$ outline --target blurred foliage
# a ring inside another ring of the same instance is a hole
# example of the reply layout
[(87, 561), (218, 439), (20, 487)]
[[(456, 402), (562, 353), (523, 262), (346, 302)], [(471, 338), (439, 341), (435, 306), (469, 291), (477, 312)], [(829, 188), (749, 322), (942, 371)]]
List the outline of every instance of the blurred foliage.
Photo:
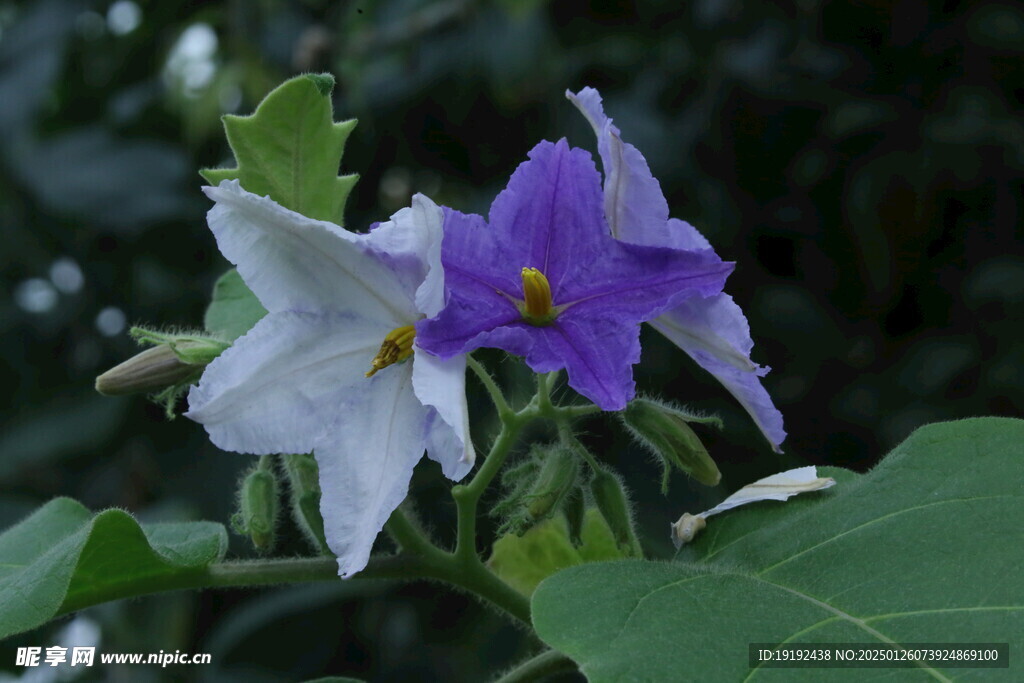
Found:
[[(348, 224), (358, 230), (404, 206), (414, 190), (466, 211), (482, 211), (536, 141), (561, 137), (593, 151), (591, 133), (563, 96), (565, 88), (598, 87), (624, 136), (644, 152), (676, 215), (700, 227), (724, 258), (739, 262), (727, 288), (747, 312), (756, 344), (754, 360), (775, 367), (765, 382), (787, 420), (786, 455), (773, 455), (722, 388), (649, 330), (637, 383), (649, 392), (722, 414), (725, 431), (697, 430), (724, 474), (720, 488), (702, 490), (687, 482), (660, 497), (657, 467), (616, 427), (593, 422), (588, 440), (626, 474), (654, 552), (668, 552), (667, 523), (683, 511), (705, 509), (748, 480), (806, 461), (865, 468), (922, 422), (980, 414), (1020, 415), (1024, 367), (1024, 258), (1019, 253), (1024, 154), (1024, 10), (1009, 1), (740, 2), (439, 0), (200, 2), (49, 0), (0, 3), (0, 293), (0, 385), (5, 386), (0, 439), (0, 523), (5, 527), (56, 494), (71, 495), (94, 509), (120, 505), (147, 520), (228, 519), (237, 477), (250, 458), (217, 452), (194, 423), (164, 421), (161, 409), (134, 399), (101, 399), (92, 392), (93, 377), (135, 351), (125, 332), (131, 322), (196, 327), (224, 263), (205, 226), (198, 168), (232, 165), (218, 117), (224, 113), (249, 113), (271, 87), (302, 70), (334, 72), (336, 117), (358, 117), (341, 172), (361, 174), (348, 205)], [(108, 651), (218, 648), (215, 680), (287, 680), (333, 673), (383, 680), (477, 679), (527, 652), (516, 631), (462, 597), (429, 585), (380, 590), (374, 600), (357, 600), (358, 584), (270, 592), (181, 595), (88, 611)], [(413, 494), (440, 535), (450, 534), (451, 513), (438, 472), (424, 465), (413, 482)], [(10, 666), (15, 645), (48, 643), (58, 627), (0, 646), (0, 666)], [(305, 551), (299, 532), (286, 527), (280, 533), (284, 553)], [(131, 670), (132, 681), (161, 674)]]

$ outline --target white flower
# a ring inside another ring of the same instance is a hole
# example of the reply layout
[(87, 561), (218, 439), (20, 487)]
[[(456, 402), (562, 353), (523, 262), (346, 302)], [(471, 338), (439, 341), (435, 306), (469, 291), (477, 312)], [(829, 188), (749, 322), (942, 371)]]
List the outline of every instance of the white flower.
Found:
[(444, 305), (443, 274), (440, 258), (443, 212), (426, 197), (416, 194), (411, 205), (367, 234), (353, 234), (332, 223), (310, 219), (242, 189), (236, 180), (203, 189), (216, 202), (207, 219), (221, 249), (269, 313), (206, 369), (199, 384), (190, 390), (187, 416), (205, 426), (213, 443), (225, 450), (256, 454), (314, 452), (320, 470), (321, 506), (328, 544), (337, 557), (343, 578), (365, 568), (376, 535), (406, 495), (413, 470), (425, 450), (451, 480), (459, 480), (473, 467), (474, 451), (470, 441), (465, 390), (465, 356), (445, 361), (419, 351), (411, 337), (415, 321), (436, 315)]

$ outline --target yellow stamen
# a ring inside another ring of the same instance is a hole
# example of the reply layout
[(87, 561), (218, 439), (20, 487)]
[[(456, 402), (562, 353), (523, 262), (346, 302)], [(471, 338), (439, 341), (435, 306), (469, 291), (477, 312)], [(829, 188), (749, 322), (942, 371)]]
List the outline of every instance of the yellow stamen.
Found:
[(524, 303), (521, 309), (525, 319), (533, 324), (542, 325), (548, 324), (554, 317), (550, 285), (545, 275), (538, 269), (524, 267), (521, 272), (523, 285)]
[(377, 354), (371, 362), (372, 369), (365, 373), (366, 377), (370, 377), (383, 368), (403, 361), (413, 354), (412, 348), (415, 335), (415, 329), (413, 325), (396, 328), (387, 334)]

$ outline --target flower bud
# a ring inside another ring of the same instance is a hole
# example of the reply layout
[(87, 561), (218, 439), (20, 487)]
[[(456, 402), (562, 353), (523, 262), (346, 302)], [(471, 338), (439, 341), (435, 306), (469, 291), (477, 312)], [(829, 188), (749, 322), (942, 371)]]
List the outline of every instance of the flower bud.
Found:
[(239, 512), (232, 518), (233, 526), (238, 533), (248, 535), (256, 549), (262, 553), (272, 551), (278, 513), (278, 487), (277, 480), (271, 469), (263, 467), (262, 464), (255, 467), (243, 478), (239, 494)]
[(585, 504), (583, 492), (579, 485), (575, 485), (566, 496), (562, 506), (562, 509), (568, 523), (569, 536), (570, 540), (574, 545), (579, 546), (582, 542), (582, 532), (586, 514)]
[(95, 387), (98, 393), (108, 396), (116, 396), (140, 393), (152, 393), (161, 391), (173, 386), (194, 381), (202, 374), (202, 368), (182, 362), (178, 355), (169, 346), (158, 346), (143, 351), (100, 375), (96, 378)]
[(634, 530), (629, 500), (623, 484), (617, 475), (606, 469), (601, 468), (595, 470), (593, 478), (590, 483), (590, 488), (594, 501), (609, 527), (620, 550), (627, 556), (642, 557), (642, 552)]
[(531, 488), (525, 497), (527, 515), (533, 524), (549, 517), (557, 511), (569, 492), (575, 486), (579, 472), (579, 464), (577, 458), (571, 449), (561, 444), (556, 444), (543, 449), (540, 456), (542, 458), (539, 470)]
[(685, 472), (704, 485), (713, 486), (718, 484), (721, 478), (719, 469), (688, 422), (721, 423), (717, 418), (696, 416), (657, 401), (642, 398), (631, 401), (621, 415), (621, 419), (635, 440), (659, 458), (663, 466), (662, 492), (667, 493), (670, 470), (673, 466)]
[(130, 331), (131, 336), (142, 344), (152, 344), (153, 348), (148, 349), (132, 357), (97, 377), (95, 384), (96, 390), (103, 395), (114, 396), (141, 393), (158, 393), (174, 387), (186, 386), (198, 380), (204, 367), (223, 352), (230, 344), (214, 338), (191, 334), (163, 333), (136, 327)]
[(287, 454), (282, 456), (285, 472), (289, 480), (292, 515), (297, 525), (315, 549), (325, 554), (330, 553), (326, 540), (323, 520), (320, 509), (321, 490), (319, 483), (318, 465), (312, 454)]

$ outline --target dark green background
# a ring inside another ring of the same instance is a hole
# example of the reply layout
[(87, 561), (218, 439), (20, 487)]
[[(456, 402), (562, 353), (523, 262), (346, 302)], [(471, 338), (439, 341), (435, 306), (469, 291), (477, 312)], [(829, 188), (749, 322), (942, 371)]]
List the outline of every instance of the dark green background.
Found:
[[(93, 376), (135, 351), (126, 335), (103, 336), (94, 321), (102, 309), (116, 306), (130, 323), (197, 326), (214, 279), (226, 266), (207, 230), (197, 168), (231, 161), (217, 118), (225, 111), (248, 113), (269, 89), (295, 72), (333, 71), (337, 117), (358, 117), (342, 169), (363, 175), (349, 202), (348, 226), (358, 230), (404, 206), (415, 190), (463, 210), (483, 212), (536, 141), (561, 137), (593, 151), (592, 133), (561, 93), (587, 85), (598, 87), (625, 138), (644, 151), (675, 215), (694, 223), (737, 268), (727, 287), (751, 319), (756, 361), (774, 367), (765, 383), (787, 420), (786, 455), (772, 455), (731, 397), (680, 353), (646, 331), (640, 389), (723, 414), (724, 433), (700, 432), (725, 474), (722, 488), (708, 491), (677, 476), (667, 500), (656, 491), (657, 468), (614, 427), (591, 422), (589, 442), (627, 474), (654, 556), (668, 553), (667, 521), (708, 506), (750, 479), (805, 462), (865, 469), (920, 423), (974, 415), (1019, 415), (1024, 365), (1024, 261), (1019, 248), (1024, 132), (1019, 114), (1024, 100), (1024, 11), (1012, 2), (855, 1), (754, 3), (726, 0), (645, 2), (442, 1), (336, 2), (138, 2), (140, 23), (127, 33), (125, 5), (46, 0), (0, 3), (0, 205), (2, 209), (0, 524), (6, 526), (54, 495), (72, 495), (94, 509), (120, 505), (147, 519), (228, 519), (237, 475), (250, 458), (218, 452), (188, 419), (165, 422), (160, 409), (139, 399), (104, 399), (92, 393)], [(477, 680), (526, 651), (517, 632), (440, 586), (372, 587), (377, 597), (353, 600), (368, 584), (351, 583), (286, 591), (162, 597), (94, 610), (107, 651), (212, 651), (216, 668), (101, 672), (126, 679), (293, 680), (336, 672), (383, 680)], [(449, 533), (450, 509), (434, 467), (423, 467), (413, 484), (414, 495), (441, 537)], [(215, 49), (183, 66), (177, 44), (187, 29), (192, 37), (216, 36)], [(52, 627), (0, 645), (0, 667), (13, 668), (13, 646), (55, 643)], [(84, 277), (76, 290), (52, 270), (70, 258)], [(282, 529), (282, 553), (306, 552), (287, 523)], [(235, 554), (250, 552), (236, 537)]]

